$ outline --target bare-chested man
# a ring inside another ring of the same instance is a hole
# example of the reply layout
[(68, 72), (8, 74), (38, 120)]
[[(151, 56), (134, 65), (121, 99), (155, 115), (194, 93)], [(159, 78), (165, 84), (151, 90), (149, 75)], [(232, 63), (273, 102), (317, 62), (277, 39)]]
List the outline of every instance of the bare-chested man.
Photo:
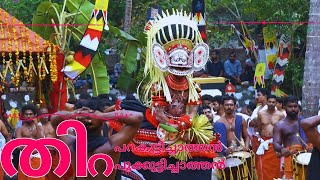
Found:
[(278, 122), (275, 126), (273, 132), (273, 144), (275, 152), (281, 153), (281, 156), (285, 157), (284, 165), (285, 165), (284, 171), (285, 175), (285, 179), (293, 179), (293, 172), (291, 160), (292, 160), (292, 155), (303, 149), (303, 143), (299, 137), (300, 136), (304, 142), (306, 140), (305, 135), (300, 125), (300, 120), (298, 117), (299, 107), (297, 98), (293, 96), (289, 96), (285, 99), (283, 104), (287, 114), (286, 118)]
[[(38, 112), (39, 121), (37, 128), (37, 139), (40, 138), (56, 138), (56, 134), (55, 130), (49, 121), (49, 112), (47, 108), (45, 107), (41, 107)], [(54, 148), (50, 147), (47, 148), (49, 149), (52, 158), (52, 162), (51, 169), (47, 175), (45, 177), (46, 180), (54, 180), (56, 179), (67, 180), (73, 176), (73, 172), (71, 167), (64, 176), (60, 178), (53, 173), (54, 169), (55, 170), (59, 163), (59, 155), (58, 151)], [(70, 129), (69, 132), (71, 131)]]
[(308, 180), (319, 179), (320, 175), (320, 170), (319, 172), (320, 166), (320, 134), (317, 129), (317, 125), (318, 127), (320, 123), (320, 116), (318, 115), (319, 116), (315, 116), (307, 118), (301, 121), (301, 125), (306, 135), (308, 140), (312, 143), (313, 147), (312, 153), (310, 161), (308, 165), (308, 168), (306, 180)]
[(261, 137), (259, 140), (261, 145), (259, 146), (256, 154), (258, 156), (256, 164), (258, 176), (258, 179), (269, 180), (273, 180), (273, 178), (280, 178), (280, 158), (278, 158), (276, 153), (273, 149), (273, 131), (275, 124), (285, 117), (281, 111), (276, 110), (276, 96), (270, 94), (267, 99), (267, 110), (261, 110), (258, 114), (257, 120), (258, 124), (258, 131)]
[(48, 122), (49, 117), (49, 113), (47, 108), (43, 107), (39, 109), (38, 113), (39, 119), (39, 124), (38, 122), (39, 128), (37, 129), (41, 130), (41, 133), (43, 134), (38, 134), (42, 137), (46, 138), (56, 138), (56, 134), (54, 129), (49, 121)]
[[(76, 114), (80, 114), (75, 118), (82, 122), (86, 127), (88, 135), (88, 158), (94, 154), (100, 153), (107, 154), (113, 159), (114, 163), (118, 163), (120, 154), (113, 151), (116, 146), (121, 146), (130, 142), (133, 138), (138, 130), (141, 123), (143, 119), (143, 114), (139, 112), (122, 110), (116, 112), (102, 113), (95, 110), (99, 109), (98, 104), (95, 100), (88, 99), (78, 102), (75, 106), (76, 111), (72, 112), (58, 112), (55, 114), (63, 114), (63, 116), (56, 115), (52, 115), (50, 119), (53, 126), (56, 129), (59, 124), (64, 120), (66, 120), (62, 118), (65, 117), (67, 119)], [(120, 122), (126, 125), (117, 133), (113, 135), (108, 138), (101, 136), (101, 130), (103, 121), (99, 119), (95, 119), (88, 117), (87, 113), (103, 118), (119, 118), (118, 122)], [(114, 180), (116, 171), (114, 170), (112, 174), (107, 178), (102, 174), (106, 167), (105, 162), (101, 160), (97, 160), (95, 164), (96, 169), (99, 174), (94, 177), (97, 180), (103, 179), (104, 180), (109, 179)], [(75, 147), (74, 149), (75, 141), (75, 137), (68, 135), (69, 136), (59, 137), (62, 140), (68, 145), (71, 151), (72, 155), (72, 165), (75, 170)], [(91, 175), (88, 172), (88, 177), (77, 177), (77, 179), (94, 179)], [(120, 117), (116, 114), (128, 114), (129, 116)]]
[[(252, 151), (255, 152), (257, 151), (259, 145), (259, 141), (257, 140), (261, 137), (260, 136), (257, 131), (258, 124), (256, 118), (257, 120), (258, 113), (259, 111), (267, 109), (267, 98), (269, 94), (270, 96), (270, 92), (268, 89), (264, 88), (261, 88), (257, 90), (257, 95), (256, 97), (257, 105), (248, 121), (249, 126), (248, 129), (248, 133), (251, 141)], [(255, 156), (255, 162), (259, 161), (258, 160), (258, 156)]]
[[(220, 120), (217, 121), (214, 125), (214, 127), (215, 131), (221, 135), (220, 139), (222, 143), (228, 147), (228, 149), (226, 149), (224, 153), (226, 154), (230, 154), (237, 150), (242, 148), (242, 149), (246, 151), (249, 150), (249, 137), (247, 131), (247, 124), (245, 120), (240, 116), (235, 114), (236, 101), (235, 97), (227, 96), (222, 99), (225, 115), (222, 116)], [(239, 147), (239, 141), (240, 141), (242, 137), (244, 140), (244, 144), (240, 143), (240, 145), (244, 147)]]
[[(23, 117), (22, 120), (22, 126), (16, 129), (16, 130), (15, 134), (16, 138), (28, 138), (37, 139), (37, 134), (36, 127), (37, 129), (36, 117), (37, 113), (36, 108), (34, 105), (30, 104), (23, 106), (21, 112)], [(35, 151), (31, 157), (30, 161), (31, 167), (36, 169), (39, 168), (41, 159), (40, 158), (40, 154)], [(27, 180), (32, 179), (43, 180), (46, 178), (44, 177), (36, 178), (32, 178), (27, 176), (21, 171), (19, 166), (18, 176), (18, 180)], [(25, 147), (19, 147), (19, 149), (23, 149)]]
[[(10, 141), (11, 139), (5, 125), (1, 119), (0, 121), (0, 155), (1, 157), (1, 153), (2, 149), (6, 143)], [(0, 166), (0, 180), (4, 178), (4, 172), (1, 165)]]

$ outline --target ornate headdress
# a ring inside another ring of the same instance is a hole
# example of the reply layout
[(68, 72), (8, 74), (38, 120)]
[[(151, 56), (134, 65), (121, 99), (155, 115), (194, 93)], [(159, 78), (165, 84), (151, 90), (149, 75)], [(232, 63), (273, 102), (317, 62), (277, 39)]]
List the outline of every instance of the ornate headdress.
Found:
[[(201, 70), (205, 65), (209, 57), (209, 49), (208, 45), (204, 43), (202, 39), (196, 23), (192, 18), (191, 14), (177, 10), (173, 10), (172, 16), (167, 11), (158, 16), (153, 23), (148, 23), (146, 28), (147, 38), (148, 38), (147, 43), (146, 62), (144, 71), (145, 75), (149, 74), (151, 81), (146, 89), (151, 88), (151, 84), (157, 83), (161, 86), (164, 93), (166, 95), (167, 101), (171, 102), (171, 99), (168, 88), (165, 82), (164, 73), (167, 72), (180, 76), (186, 76), (189, 82), (189, 86), (193, 86), (190, 76), (193, 72)], [(189, 87), (189, 100), (195, 101), (199, 98), (193, 87)], [(148, 95), (147, 91), (144, 95)]]
[[(167, 10), (167, 13), (163, 13), (163, 18), (159, 15), (151, 26), (149, 31), (147, 31), (148, 38), (147, 61), (148, 63), (154, 62), (154, 65), (158, 67), (162, 72), (168, 71), (173, 74), (181, 76), (189, 75), (196, 71), (201, 70), (206, 63), (208, 59), (209, 55), (209, 48), (207, 44), (203, 43), (201, 36), (196, 23), (192, 18), (191, 14), (187, 15), (186, 12), (180, 12), (173, 10), (173, 14), (171, 16)], [(145, 68), (145, 74), (151, 64)]]

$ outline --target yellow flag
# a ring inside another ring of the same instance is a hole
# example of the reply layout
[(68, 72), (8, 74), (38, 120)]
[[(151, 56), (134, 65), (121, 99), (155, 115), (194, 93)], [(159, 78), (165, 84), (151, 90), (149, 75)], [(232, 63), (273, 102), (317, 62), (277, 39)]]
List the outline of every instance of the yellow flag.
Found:
[(266, 64), (264, 63), (259, 63), (258, 65), (257, 63), (254, 79), (254, 88), (256, 88), (256, 87), (257, 82), (260, 86), (261, 84), (263, 88), (264, 86), (265, 88), (264, 75), (266, 67)]

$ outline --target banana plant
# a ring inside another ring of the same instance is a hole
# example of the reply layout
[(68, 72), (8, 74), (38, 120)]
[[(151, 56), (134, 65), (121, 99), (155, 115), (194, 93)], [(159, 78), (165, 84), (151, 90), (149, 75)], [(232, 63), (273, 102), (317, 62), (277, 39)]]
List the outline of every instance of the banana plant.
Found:
[[(38, 6), (37, 11), (33, 19), (33, 24), (52, 24), (53, 22), (59, 24), (76, 24), (80, 26), (72, 26), (46, 27), (46, 32), (44, 32), (43, 27), (34, 27), (33, 30), (41, 35), (45, 39), (49, 40), (54, 38), (56, 44), (65, 52), (66, 56), (69, 61), (73, 60), (67, 56), (73, 53), (69, 51), (69, 46), (72, 48), (69, 43), (69, 36), (72, 36), (72, 42), (79, 43), (85, 31), (86, 26), (89, 22), (94, 6), (89, 0), (64, 0), (63, 5), (47, 1), (42, 3)], [(127, 88), (136, 86), (137, 82), (134, 77), (137, 73), (138, 61), (137, 60), (138, 48), (143, 47), (146, 41), (146, 37), (142, 33), (136, 38), (114, 26), (109, 24), (109, 29), (108, 34), (118, 39), (125, 44), (125, 51), (121, 55), (121, 63), (125, 68), (119, 79), (119, 87), (128, 90)], [(100, 54), (96, 55), (90, 65), (86, 72), (91, 73), (93, 84), (93, 93), (95, 96), (100, 94), (109, 92), (109, 80), (106, 67), (103, 56), (101, 54), (104, 50), (99, 49)], [(130, 84), (127, 80), (129, 80)]]

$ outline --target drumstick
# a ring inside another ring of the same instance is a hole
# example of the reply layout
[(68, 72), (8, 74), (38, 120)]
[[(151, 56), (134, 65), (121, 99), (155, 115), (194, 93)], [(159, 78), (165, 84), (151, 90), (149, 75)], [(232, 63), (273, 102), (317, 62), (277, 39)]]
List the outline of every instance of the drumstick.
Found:
[(303, 143), (306, 147), (309, 147), (306, 143), (301, 137), (298, 132), (297, 134), (296, 132), (296, 136), (299, 137), (299, 138)]
[(241, 142), (236, 136), (234, 132), (233, 133), (233, 134), (236, 139), (240, 145), (244, 148), (246, 147), (241, 143)]
[(220, 142), (222, 146), (226, 149), (228, 149), (228, 147), (221, 142)]

